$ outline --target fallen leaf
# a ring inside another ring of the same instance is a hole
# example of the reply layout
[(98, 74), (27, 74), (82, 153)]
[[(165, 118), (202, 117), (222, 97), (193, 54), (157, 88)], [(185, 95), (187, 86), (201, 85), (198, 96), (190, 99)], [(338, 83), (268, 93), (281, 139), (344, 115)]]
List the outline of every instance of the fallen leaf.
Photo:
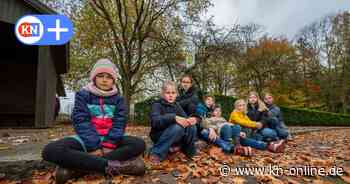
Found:
[(243, 177), (239, 177), (237, 176), (232, 178), (233, 184), (245, 184), (247, 182)]
[(348, 183), (350, 183), (350, 176), (341, 176), (341, 179)]

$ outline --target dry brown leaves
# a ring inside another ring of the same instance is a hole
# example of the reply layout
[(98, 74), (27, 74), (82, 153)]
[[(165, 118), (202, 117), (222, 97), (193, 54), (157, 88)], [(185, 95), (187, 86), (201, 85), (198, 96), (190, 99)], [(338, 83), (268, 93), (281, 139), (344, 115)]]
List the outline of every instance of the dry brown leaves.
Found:
[[(199, 150), (198, 155), (194, 157), (191, 161), (185, 157), (182, 153), (179, 153), (171, 160), (164, 161), (159, 167), (152, 167), (146, 157), (145, 160), (148, 170), (146, 175), (142, 177), (122, 176), (117, 176), (112, 178), (114, 183), (159, 183), (161, 179), (159, 173), (177, 173), (173, 176), (176, 183), (188, 183), (197, 178), (201, 183), (247, 183), (253, 178), (256, 182), (277, 184), (288, 183), (293, 184), (304, 183), (325, 184), (339, 182), (350, 183), (350, 129), (341, 130), (322, 132), (316, 132), (308, 134), (295, 136), (293, 141), (288, 142), (285, 153), (276, 154), (265, 151), (257, 151), (254, 157), (249, 158), (224, 154), (221, 149), (214, 146), (210, 146), (202, 150)], [(248, 176), (233, 176), (225, 177), (220, 175), (219, 169), (223, 163), (227, 164), (233, 168), (240, 165), (252, 167), (263, 167), (269, 165), (276, 165), (284, 169), (295, 166), (304, 166), (306, 165), (318, 167), (322, 167), (327, 169), (335, 166), (344, 168), (344, 176), (330, 176), (326, 177), (318, 176), (278, 176), (264, 175)], [(53, 183), (53, 176), (52, 172), (35, 172), (33, 176), (27, 183), (35, 183), (40, 184), (49, 183)], [(75, 184), (87, 184), (102, 183), (107, 180), (102, 176), (89, 175), (69, 182)], [(147, 129), (140, 127), (128, 127), (127, 131), (134, 135), (145, 135)], [(0, 183), (17, 183), (14, 181), (0, 181)]]

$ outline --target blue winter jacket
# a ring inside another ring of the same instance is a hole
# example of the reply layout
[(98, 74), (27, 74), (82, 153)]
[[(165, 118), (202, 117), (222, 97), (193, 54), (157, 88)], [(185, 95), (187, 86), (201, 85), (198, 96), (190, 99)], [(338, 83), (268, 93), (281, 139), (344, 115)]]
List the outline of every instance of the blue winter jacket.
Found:
[(210, 117), (210, 113), (212, 113), (213, 109), (212, 109), (208, 107), (203, 103), (199, 103), (196, 107), (196, 114), (200, 116), (202, 118), (208, 118)]
[(113, 148), (117, 147), (118, 143), (122, 140), (127, 121), (128, 110), (123, 97), (117, 94), (112, 96), (106, 97), (97, 96), (86, 90), (82, 88), (82, 90), (76, 93), (75, 99), (75, 103), (72, 115), (73, 124), (75, 131), (84, 144), (87, 151), (91, 151), (102, 148), (102, 147)]

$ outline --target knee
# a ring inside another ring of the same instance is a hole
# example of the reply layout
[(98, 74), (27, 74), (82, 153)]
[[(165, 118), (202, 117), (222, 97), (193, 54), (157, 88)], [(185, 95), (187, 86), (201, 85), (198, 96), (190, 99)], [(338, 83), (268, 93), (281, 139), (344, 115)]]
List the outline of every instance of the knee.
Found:
[(48, 144), (43, 148), (41, 155), (42, 153), (42, 156), (43, 160), (51, 162), (55, 162), (57, 161), (57, 157), (54, 155), (60, 155), (64, 154), (64, 151), (59, 147), (61, 146), (56, 145), (55, 142), (52, 142)]
[(289, 134), (287, 130), (283, 129), (279, 129), (281, 130), (278, 130), (278, 136), (284, 139), (286, 139), (287, 138)]
[(203, 129), (200, 134), (205, 137), (207, 137), (209, 134), (209, 130), (207, 129)]
[(226, 124), (222, 126), (220, 130), (224, 132), (229, 131), (231, 130), (231, 126)]
[(135, 152), (139, 153), (139, 154), (143, 153), (146, 149), (146, 144), (144, 140), (140, 138), (136, 137), (133, 137), (134, 141), (133, 139), (133, 146), (135, 150)]
[(268, 128), (264, 128), (261, 133), (264, 137), (276, 137), (277, 135), (276, 131), (272, 129)]
[(232, 131), (236, 133), (240, 133), (241, 132), (241, 128), (240, 125), (233, 125), (235, 126), (231, 126)]

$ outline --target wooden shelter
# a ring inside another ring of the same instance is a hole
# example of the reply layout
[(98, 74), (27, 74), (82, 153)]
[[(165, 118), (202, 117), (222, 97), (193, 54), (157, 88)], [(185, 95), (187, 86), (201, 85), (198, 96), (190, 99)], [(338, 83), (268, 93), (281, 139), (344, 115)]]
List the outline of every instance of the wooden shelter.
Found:
[(18, 41), (16, 37), (14, 28), (18, 19), (25, 15), (32, 14), (57, 14), (53, 10), (36, 0), (1, 0), (0, 3), (0, 126), (12, 127), (16, 127), (20, 126), (41, 128), (50, 126), (54, 119), (55, 99), (56, 95), (65, 96), (65, 92), (61, 76), (68, 71), (69, 43), (58, 46), (31, 46), (25, 45)]

